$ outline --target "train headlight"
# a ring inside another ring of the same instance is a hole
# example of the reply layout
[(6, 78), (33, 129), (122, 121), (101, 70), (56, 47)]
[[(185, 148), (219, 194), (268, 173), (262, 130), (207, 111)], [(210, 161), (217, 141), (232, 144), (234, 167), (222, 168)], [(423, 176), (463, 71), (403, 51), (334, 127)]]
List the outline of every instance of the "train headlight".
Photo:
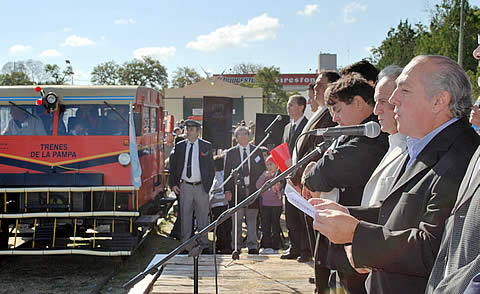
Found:
[(130, 162), (131, 159), (129, 154), (127, 153), (121, 153), (118, 157), (118, 162), (123, 166), (127, 166)]
[(46, 94), (45, 99), (44, 97), (45, 103), (45, 107), (50, 110), (50, 109), (54, 110), (56, 107), (56, 103), (57, 105), (58, 98), (56, 94), (52, 92), (48, 92), (50, 93)]

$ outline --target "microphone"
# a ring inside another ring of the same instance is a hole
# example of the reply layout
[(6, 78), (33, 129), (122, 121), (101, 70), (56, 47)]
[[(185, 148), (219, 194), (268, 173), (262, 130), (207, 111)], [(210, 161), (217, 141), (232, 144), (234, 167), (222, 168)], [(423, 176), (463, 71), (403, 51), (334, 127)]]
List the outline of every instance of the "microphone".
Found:
[(282, 120), (282, 116), (281, 115), (277, 115), (276, 117), (265, 130), (265, 131), (263, 132), (268, 133), (275, 123), (275, 122), (280, 121)]
[(380, 125), (373, 121), (371, 121), (361, 125), (347, 126), (340, 126), (328, 128), (324, 128), (311, 131), (313, 135), (317, 136), (332, 137), (338, 137), (342, 135), (347, 135), (347, 136), (351, 135), (356, 136), (365, 136), (371, 138), (375, 138), (380, 134), (381, 130)]

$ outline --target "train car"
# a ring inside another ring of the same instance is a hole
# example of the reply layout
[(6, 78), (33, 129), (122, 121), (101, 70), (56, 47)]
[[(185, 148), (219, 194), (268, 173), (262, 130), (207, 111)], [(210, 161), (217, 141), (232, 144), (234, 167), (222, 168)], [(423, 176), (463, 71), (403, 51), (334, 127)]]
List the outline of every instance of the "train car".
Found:
[(163, 145), (164, 131), (164, 102), (161, 92), (146, 87), (134, 86), (46, 86), (0, 86), (0, 255), (81, 254), (114, 256), (129, 255), (139, 245), (161, 214), (164, 214), (174, 200), (165, 196), (166, 186)]

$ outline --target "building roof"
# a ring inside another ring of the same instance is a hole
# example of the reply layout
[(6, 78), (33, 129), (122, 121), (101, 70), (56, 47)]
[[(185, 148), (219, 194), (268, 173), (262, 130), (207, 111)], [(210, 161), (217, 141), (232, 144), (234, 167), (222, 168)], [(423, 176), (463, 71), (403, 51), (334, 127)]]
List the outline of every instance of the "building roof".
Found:
[(216, 77), (208, 78), (182, 88), (169, 88), (165, 89), (165, 98), (167, 99), (188, 97), (186, 98), (202, 98), (206, 96), (228, 97), (235, 98), (259, 98), (263, 97), (263, 88), (251, 88), (235, 85), (224, 81)]

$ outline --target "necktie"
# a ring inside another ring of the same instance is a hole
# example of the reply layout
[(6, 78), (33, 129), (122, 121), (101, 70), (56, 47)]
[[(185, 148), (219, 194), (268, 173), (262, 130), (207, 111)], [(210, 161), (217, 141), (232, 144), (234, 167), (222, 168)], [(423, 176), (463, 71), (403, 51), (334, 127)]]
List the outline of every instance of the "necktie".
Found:
[(289, 138), (289, 142), (287, 143), (292, 144), (292, 140), (294, 135), (296, 126), (295, 123), (293, 123), (291, 129)]
[[(249, 175), (249, 172), (248, 161), (244, 163), (242, 167), (242, 172), (245, 177)], [(247, 155), (246, 148), (243, 148), (243, 159), (244, 161), (247, 157)]]
[(190, 178), (192, 174), (192, 168), (191, 170), (192, 164), (192, 156), (194, 143), (190, 143), (190, 147), (187, 162), (187, 169), (186, 174), (187, 178)]

